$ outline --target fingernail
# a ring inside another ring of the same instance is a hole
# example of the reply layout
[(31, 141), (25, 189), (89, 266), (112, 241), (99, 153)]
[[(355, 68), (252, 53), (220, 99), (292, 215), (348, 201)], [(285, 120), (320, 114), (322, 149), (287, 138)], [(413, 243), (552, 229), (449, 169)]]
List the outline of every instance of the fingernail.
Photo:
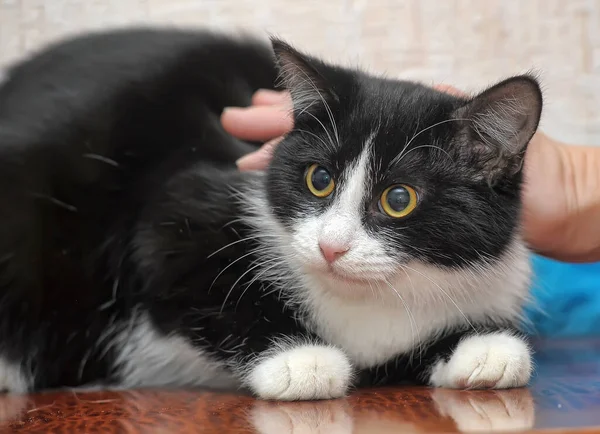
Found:
[(236, 161), (236, 165), (237, 165), (239, 169), (243, 170), (245, 168), (242, 166), (248, 165), (248, 163), (253, 161), (256, 157), (255, 158), (255, 153), (253, 152), (242, 157), (237, 160)]
[(279, 105), (283, 104), (287, 102), (288, 98), (286, 94), (280, 91), (276, 91), (269, 89), (260, 89), (253, 94), (252, 101), (252, 105)]
[(267, 89), (261, 88), (256, 91), (258, 94), (258, 92), (263, 93), (267, 95), (274, 95), (278, 96), (281, 95), (281, 91), (271, 90), (273, 89)]
[(221, 119), (226, 119), (230, 123), (236, 123), (245, 117), (245, 112), (244, 108), (236, 107), (225, 107), (221, 115)]
[(238, 107), (226, 107), (223, 109), (223, 113), (228, 112), (240, 112), (244, 110), (244, 108)]

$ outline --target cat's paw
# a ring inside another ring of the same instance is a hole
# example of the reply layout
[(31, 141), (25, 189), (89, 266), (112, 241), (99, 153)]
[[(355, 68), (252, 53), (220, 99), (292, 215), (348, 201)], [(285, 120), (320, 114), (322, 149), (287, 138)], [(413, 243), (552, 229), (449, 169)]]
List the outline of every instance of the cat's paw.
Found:
[(252, 391), (259, 397), (263, 399), (284, 400), (289, 401), (339, 398), (345, 395), (351, 383), (352, 375), (352, 367), (346, 355), (341, 351), (333, 347), (317, 345), (303, 345), (274, 353), (254, 366), (246, 380)]
[(430, 384), (437, 387), (468, 389), (501, 389), (526, 386), (531, 376), (532, 370), (531, 352), (529, 346), (520, 338), (505, 332), (471, 336), (461, 341), (448, 361), (439, 361), (433, 368), (430, 379)]

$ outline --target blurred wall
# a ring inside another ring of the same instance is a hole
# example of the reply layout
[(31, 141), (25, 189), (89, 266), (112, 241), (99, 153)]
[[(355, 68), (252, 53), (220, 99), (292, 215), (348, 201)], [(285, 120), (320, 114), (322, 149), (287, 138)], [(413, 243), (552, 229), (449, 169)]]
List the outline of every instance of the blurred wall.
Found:
[(256, 32), (269, 32), (284, 37), (298, 46), (331, 60), (362, 65), (371, 71), (420, 80), (427, 83), (440, 82), (457, 85), (467, 90), (475, 90), (506, 76), (532, 69), (540, 72), (546, 92), (547, 103), (541, 127), (561, 140), (600, 145), (600, 0), (262, 0), (0, 0), (0, 65), (5, 65), (46, 42), (79, 31), (138, 23), (154, 23), (193, 26), (207, 25), (219, 29), (249, 29)]

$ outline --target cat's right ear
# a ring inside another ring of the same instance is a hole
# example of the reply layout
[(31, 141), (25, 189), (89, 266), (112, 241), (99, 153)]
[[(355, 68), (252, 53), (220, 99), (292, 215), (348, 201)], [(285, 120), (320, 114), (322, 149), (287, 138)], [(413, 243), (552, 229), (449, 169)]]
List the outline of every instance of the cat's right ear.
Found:
[(290, 92), (296, 119), (304, 113), (322, 109), (333, 101), (338, 99), (322, 72), (324, 66), (322, 62), (298, 51), (281, 40), (272, 37), (271, 41), (274, 52), (280, 80), (279, 85)]
[(504, 174), (511, 175), (521, 170), (527, 146), (538, 126), (542, 109), (542, 95), (538, 81), (533, 76), (523, 75), (505, 80), (491, 87), (473, 98), (457, 111), (453, 116), (464, 125), (460, 136), (465, 142), (460, 148), (465, 156), (472, 160), (491, 183)]

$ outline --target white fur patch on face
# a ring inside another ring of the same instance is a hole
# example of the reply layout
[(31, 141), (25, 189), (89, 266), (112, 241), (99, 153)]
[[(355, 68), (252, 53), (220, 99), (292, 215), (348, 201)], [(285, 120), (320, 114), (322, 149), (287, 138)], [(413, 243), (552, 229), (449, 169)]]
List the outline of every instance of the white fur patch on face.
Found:
[(335, 347), (311, 344), (301, 344), (297, 346), (288, 346), (276, 347), (254, 365), (244, 381), (257, 396), (263, 399), (285, 400), (289, 401), (339, 398), (345, 395), (351, 383), (352, 377), (352, 367), (346, 355), (340, 350)]
[(525, 386), (530, 380), (532, 369), (531, 351), (529, 347), (522, 339), (507, 332), (499, 332), (491, 334), (473, 335), (461, 341), (448, 362), (440, 361), (433, 368), (429, 382), (432, 386), (465, 389), (501, 389)]
[(0, 356), (0, 392), (5, 392), (19, 394), (27, 393), (31, 388), (33, 380), (30, 375), (28, 375), (18, 363), (11, 362)]
[[(297, 222), (293, 235), (291, 246), (312, 278), (318, 281), (318, 286), (334, 291), (347, 292), (346, 296), (351, 296), (359, 289), (363, 291), (367, 281), (381, 280), (383, 276), (389, 275), (396, 270), (396, 261), (387, 254), (384, 244), (367, 233), (362, 224), (362, 216), (365, 197), (370, 185), (371, 143), (375, 136), (374, 132), (368, 139), (357, 161), (347, 169), (343, 177), (344, 181), (336, 191), (334, 200), (323, 214), (307, 217)], [(345, 253), (333, 262), (329, 264), (322, 255), (320, 246), (328, 246)], [(358, 282), (358, 287), (347, 288)]]
[(118, 337), (116, 344), (117, 357), (115, 363), (115, 367), (122, 381), (116, 386), (124, 388), (164, 386), (176, 387), (181, 386), (208, 387), (222, 389), (230, 389), (237, 388), (239, 383), (216, 362), (207, 355), (192, 345), (184, 338), (175, 334), (168, 336), (161, 334), (155, 327), (147, 314), (141, 314), (132, 320), (133, 327), (127, 327)]

